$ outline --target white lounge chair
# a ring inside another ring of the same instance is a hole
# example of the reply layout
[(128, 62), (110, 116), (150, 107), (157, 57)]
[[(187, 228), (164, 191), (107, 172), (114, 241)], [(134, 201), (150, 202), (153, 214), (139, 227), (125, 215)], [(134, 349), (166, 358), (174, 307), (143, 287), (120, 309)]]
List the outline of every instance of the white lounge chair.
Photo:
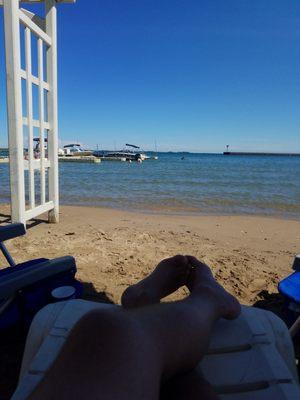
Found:
[[(215, 388), (221, 399), (226, 400), (300, 400), (300, 392), (292, 343), (287, 329), (283, 322), (271, 312), (261, 310), (250, 307), (243, 307), (241, 316), (233, 321), (220, 320), (216, 325), (212, 337), (209, 351), (201, 363), (200, 367), (205, 376)], [(69, 301), (52, 304), (47, 306), (38, 313), (32, 323), (28, 336), (21, 370), (19, 384), (12, 400), (25, 400), (42, 378), (59, 353), (74, 324), (89, 310), (115, 306), (82, 300), (69, 300)]]

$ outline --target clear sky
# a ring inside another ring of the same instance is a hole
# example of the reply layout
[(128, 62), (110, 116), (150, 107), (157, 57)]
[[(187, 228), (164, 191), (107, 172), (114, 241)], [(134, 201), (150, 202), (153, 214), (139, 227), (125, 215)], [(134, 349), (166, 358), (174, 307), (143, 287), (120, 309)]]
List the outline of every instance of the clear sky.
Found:
[[(125, 142), (132, 142), (152, 150), (156, 139), (159, 150), (182, 150), (210, 152), (223, 151), (226, 144), (230, 144), (232, 150), (265, 151), (300, 151), (300, 0), (100, 0), (77, 0), (76, 5), (62, 5), (58, 7), (59, 95), (59, 137), (64, 142), (78, 140), (89, 147), (111, 148), (123, 146)], [(0, 98), (0, 145), (6, 145), (6, 129), (5, 88), (2, 38), (0, 50), (1, 85)]]

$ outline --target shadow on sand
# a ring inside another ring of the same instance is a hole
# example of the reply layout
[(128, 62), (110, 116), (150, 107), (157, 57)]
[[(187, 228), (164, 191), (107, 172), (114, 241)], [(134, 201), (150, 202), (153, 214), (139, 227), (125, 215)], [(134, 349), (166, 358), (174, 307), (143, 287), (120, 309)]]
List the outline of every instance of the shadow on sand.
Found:
[[(46, 219), (34, 218), (26, 223), (26, 229), (30, 229), (42, 223), (48, 223), (47, 217)], [(11, 218), (10, 214), (8, 214), (0, 213), (0, 225), (2, 224), (6, 224), (11, 223)]]
[(270, 293), (266, 290), (262, 290), (258, 295), (259, 300), (258, 300), (252, 305), (255, 307), (263, 309), (270, 311), (274, 313), (280, 318), (288, 325), (288, 320), (286, 314), (286, 305), (285, 298), (279, 293)]
[(114, 303), (109, 297), (108, 294), (104, 291), (97, 291), (94, 286), (93, 283), (87, 282), (82, 282), (84, 289), (82, 298), (86, 300), (103, 303), (115, 304)]
[(10, 222), (11, 220), (11, 216), (8, 214), (6, 214), (0, 213), (0, 224), (3, 224), (1, 223), (5, 224)]

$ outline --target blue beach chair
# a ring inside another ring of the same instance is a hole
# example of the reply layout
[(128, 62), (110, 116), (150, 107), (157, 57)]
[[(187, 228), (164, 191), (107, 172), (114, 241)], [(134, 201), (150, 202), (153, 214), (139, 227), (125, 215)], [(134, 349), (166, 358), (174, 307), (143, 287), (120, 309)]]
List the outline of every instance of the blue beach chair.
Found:
[(5, 226), (0, 226), (0, 250), (3, 254), (9, 265), (9, 266), (0, 270), (0, 330), (19, 324), (27, 328), (35, 315), (41, 308), (50, 303), (56, 301), (51, 292), (60, 287), (71, 287), (72, 294), (72, 298), (77, 298), (81, 297), (83, 287), (81, 283), (74, 278), (77, 270), (74, 258), (69, 256), (53, 259), (40, 258), (16, 264), (5, 246), (3, 242), (25, 234), (26, 232), (23, 224), (12, 224)]
[(280, 293), (284, 296), (286, 300), (287, 310), (289, 317), (291, 325), (290, 332), (292, 337), (296, 336), (300, 331), (300, 253), (294, 259), (293, 267), (294, 272), (279, 282), (278, 289)]

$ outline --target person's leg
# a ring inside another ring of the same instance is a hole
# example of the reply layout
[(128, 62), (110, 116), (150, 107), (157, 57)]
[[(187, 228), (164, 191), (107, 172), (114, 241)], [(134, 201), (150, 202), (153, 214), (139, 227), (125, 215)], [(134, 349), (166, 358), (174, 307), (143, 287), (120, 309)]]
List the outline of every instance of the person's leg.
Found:
[(236, 308), (241, 309), (235, 297), (229, 294), (221, 285), (216, 282), (210, 269), (207, 265), (196, 258), (192, 256), (188, 256), (176, 255), (176, 256), (162, 260), (157, 266), (151, 274), (144, 279), (133, 285), (128, 287), (124, 292), (121, 299), (122, 306), (125, 308), (134, 308), (159, 303), (160, 300), (174, 292), (183, 285), (187, 286), (191, 293), (196, 288), (200, 281), (201, 288), (207, 290), (213, 288), (214, 291), (217, 291), (220, 297), (224, 295), (227, 301), (231, 300), (232, 308), (226, 318), (230, 319), (230, 313), (235, 316), (234, 312)]
[(239, 314), (240, 309), (237, 301), (216, 283), (207, 267), (197, 263), (194, 258), (188, 258), (188, 262), (193, 268), (188, 284), (192, 294), (183, 301), (163, 304), (158, 304), (126, 310), (117, 306), (105, 311), (94, 311), (86, 316), (74, 327), (59, 356), (31, 397), (33, 399), (63, 399), (88, 397), (98, 399), (159, 399), (160, 383), (180, 373), (191, 371), (197, 364), (207, 349), (209, 338), (214, 322), (221, 317), (234, 318)]
[(180, 255), (176, 255), (176, 256), (162, 260), (157, 266), (152, 273), (142, 280), (126, 289), (122, 295), (121, 302), (123, 307), (127, 308), (140, 307), (146, 305), (159, 303), (160, 300), (174, 292), (181, 287), (187, 284), (189, 278), (192, 270), (192, 266), (189, 262), (187, 257)]
[[(207, 267), (194, 258), (177, 255), (177, 256), (163, 260), (159, 263), (152, 273), (144, 279), (126, 289), (122, 296), (122, 305), (127, 308), (138, 307), (158, 303), (164, 297), (175, 291), (178, 287), (189, 284), (189, 282), (193, 277), (193, 265), (200, 265), (207, 269)], [(192, 400), (197, 400), (201, 399), (210, 400), (214, 400), (218, 399), (211, 385), (205, 379), (201, 371), (198, 368), (184, 374), (178, 374), (162, 384), (160, 394), (160, 400)]]
[[(189, 285), (189, 281), (193, 281), (193, 269), (197, 266), (203, 268), (211, 275), (208, 267), (193, 257), (176, 256), (161, 261), (152, 273), (144, 279), (126, 289), (122, 296), (122, 305), (127, 308), (136, 307), (158, 303), (160, 299), (168, 295), (183, 285)], [(180, 400), (183, 398), (186, 400), (196, 400), (200, 399), (215, 400), (218, 398), (210, 384), (205, 379), (199, 368), (184, 374), (178, 374), (162, 385), (161, 390), (160, 400)]]
[(218, 400), (219, 398), (210, 384), (204, 377), (200, 370), (198, 368), (183, 374), (177, 375), (170, 379), (162, 385), (161, 390), (160, 396), (160, 400)]

